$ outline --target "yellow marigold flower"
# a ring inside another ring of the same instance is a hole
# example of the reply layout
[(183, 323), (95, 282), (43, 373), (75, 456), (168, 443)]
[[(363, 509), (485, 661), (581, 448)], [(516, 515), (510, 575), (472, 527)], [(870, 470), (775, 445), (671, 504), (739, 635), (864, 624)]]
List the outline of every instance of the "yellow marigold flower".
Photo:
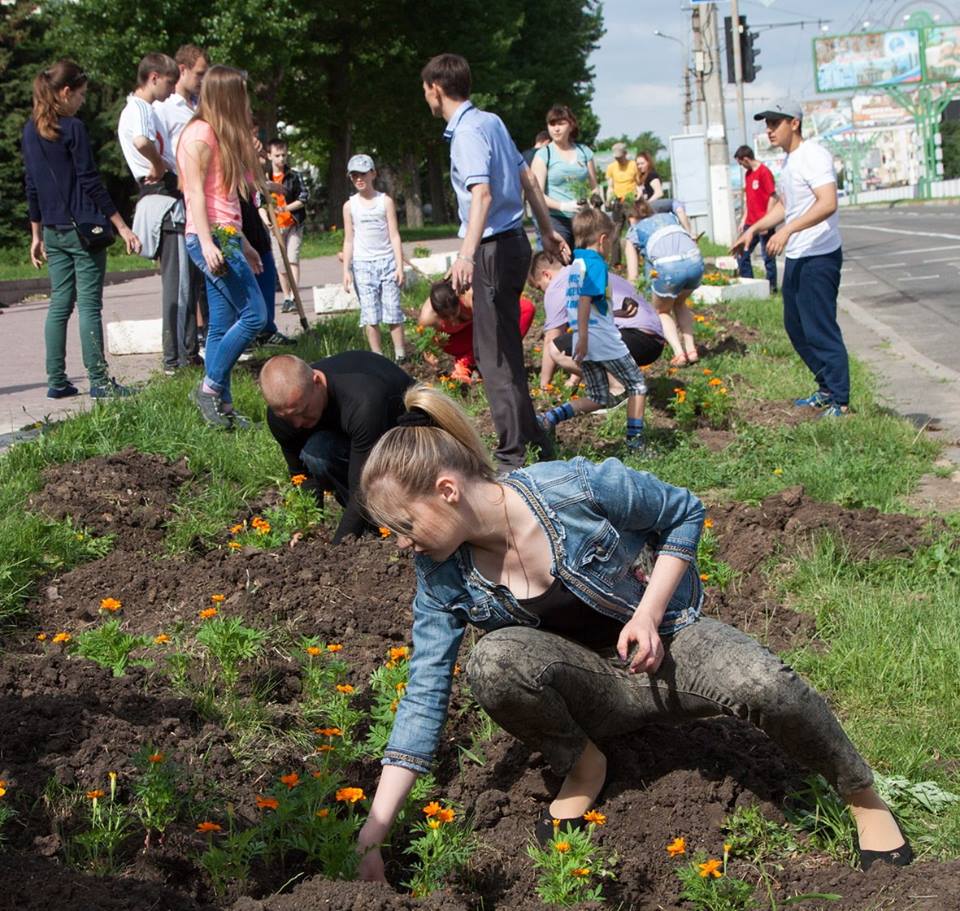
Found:
[(708, 381), (708, 385), (713, 386), (723, 386), (723, 381), (717, 377), (713, 377)]
[(210, 619), (218, 614), (218, 610), (212, 607), (203, 609), (198, 612), (198, 616), (202, 619)]
[(591, 810), (583, 815), (584, 820), (589, 823), (593, 823), (599, 826), (605, 825), (607, 818), (604, 814), (596, 810)]
[(327, 644), (326, 648), (328, 652), (334, 653), (338, 652), (342, 650), (344, 646), (341, 644), (331, 643)]
[(720, 394), (725, 395), (729, 392), (728, 391), (726, 387), (722, 386), (718, 390)]
[(94, 800), (99, 799), (105, 796), (105, 792), (101, 789), (96, 789), (85, 792), (88, 799)]
[(342, 736), (342, 729), (338, 727), (326, 727), (324, 728), (315, 728), (314, 733), (324, 736)]
[(396, 683), (395, 690), (398, 694), (402, 695), (407, 687), (407, 683), (403, 681)]
[(161, 763), (165, 761), (165, 754), (161, 752), (157, 752), (148, 756), (148, 760), (150, 763), (157, 764)]
[(256, 806), (260, 809), (267, 809), (274, 810), (278, 809), (279, 803), (278, 799), (271, 797), (265, 797), (259, 794), (256, 799)]
[(65, 643), (71, 641), (72, 637), (68, 632), (58, 632), (52, 639), (53, 643), (58, 644)]
[(558, 818), (552, 818), (552, 826), (555, 831), (560, 828), (559, 827), (562, 821)]
[(590, 868), (576, 868), (571, 871), (572, 875), (579, 877), (584, 877), (589, 876), (591, 872)]
[(41, 632), (36, 635), (37, 640), (42, 642), (47, 640), (46, 639), (48, 638), (46, 633), (42, 632)]
[(441, 823), (446, 824), (451, 823), (455, 817), (455, 811), (451, 808), (443, 808), (437, 813), (437, 818)]
[(563, 854), (570, 851), (570, 846), (569, 842), (563, 841), (554, 844), (555, 850), (559, 853)]
[(432, 801), (425, 806), (422, 810), (425, 816), (432, 817), (438, 814), (442, 809), (440, 804), (436, 801)]
[(211, 594), (210, 599), (214, 604), (222, 604), (225, 600), (225, 595), (220, 593)]
[(409, 657), (409, 648), (405, 645), (400, 647), (391, 647), (389, 650), (389, 658), (393, 661), (398, 661)]
[(154, 643), (158, 645), (166, 644), (171, 641), (169, 635), (162, 633), (154, 637)]
[(315, 815), (319, 818), (323, 819), (328, 817), (330, 812), (328, 808), (322, 808), (317, 810)]
[(398, 709), (399, 701), (398, 699), (394, 699), (390, 705), (390, 709), (392, 713), (396, 713)]
[(777, 467), (773, 469), (773, 474), (777, 476), (781, 476), (783, 474), (783, 470), (781, 467)]
[(321, 753), (334, 751), (335, 747), (330, 744), (323, 744), (316, 747), (316, 752)]
[(382, 526), (378, 528), (381, 538), (385, 538), (390, 537), (391, 531), (387, 526)]
[(322, 653), (322, 649), (317, 646), (309, 646), (305, 648), (306, 653), (311, 656), (317, 656)]
[(363, 789), (358, 787), (347, 787), (336, 790), (335, 799), (340, 802), (348, 802), (352, 804), (364, 799), (365, 795)]
[(289, 790), (292, 789), (300, 783), (300, 778), (297, 772), (293, 772), (280, 776), (280, 782), (287, 786)]
[(676, 837), (674, 841), (667, 845), (666, 850), (669, 856), (674, 857), (680, 855), (685, 854), (685, 839), (682, 837)]
[(120, 600), (110, 597), (101, 599), (100, 604), (100, 609), (111, 612), (115, 612), (122, 608), (122, 603)]
[(704, 527), (709, 529), (714, 527), (714, 521), (710, 518), (706, 518), (704, 521)]
[(705, 863), (698, 864), (700, 877), (705, 878), (712, 876), (719, 879), (722, 875), (721, 871), (722, 863), (719, 859), (710, 859)]
[(299, 487), (307, 480), (307, 475), (303, 474), (297, 474), (291, 477), (291, 482), (294, 486)]
[(731, 844), (727, 843), (724, 843), (723, 848), (723, 850), (724, 854), (728, 854), (731, 852), (732, 848)]
[(211, 821), (203, 821), (197, 825), (196, 830), (199, 833), (213, 833), (222, 831), (222, 827), (218, 824)]
[(351, 694), (356, 690), (353, 686), (349, 684), (338, 684), (336, 687), (337, 691), (344, 694)]
[(658, 277), (659, 274), (657, 270), (653, 269), (651, 269), (649, 274), (650, 278), (654, 279)]
[(0, 798), (4, 797), (6, 795), (7, 791), (5, 787), (0, 786)]
[(238, 542), (234, 541), (230, 541), (227, 546), (231, 549), (240, 549), (242, 545)]
[(435, 830), (440, 828), (441, 824), (438, 820), (434, 819), (430, 819), (427, 824), (429, 828)]

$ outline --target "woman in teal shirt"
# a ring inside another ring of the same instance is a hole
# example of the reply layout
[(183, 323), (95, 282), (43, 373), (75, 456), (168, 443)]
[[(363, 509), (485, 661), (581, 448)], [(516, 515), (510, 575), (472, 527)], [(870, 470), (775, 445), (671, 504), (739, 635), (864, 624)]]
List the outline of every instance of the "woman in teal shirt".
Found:
[(579, 132), (578, 123), (569, 107), (555, 104), (548, 112), (546, 120), (551, 141), (537, 152), (533, 159), (532, 170), (543, 191), (554, 229), (562, 235), (572, 249), (574, 244), (572, 230), (572, 217), (579, 207), (579, 202), (591, 192), (599, 189), (592, 149), (576, 141)]

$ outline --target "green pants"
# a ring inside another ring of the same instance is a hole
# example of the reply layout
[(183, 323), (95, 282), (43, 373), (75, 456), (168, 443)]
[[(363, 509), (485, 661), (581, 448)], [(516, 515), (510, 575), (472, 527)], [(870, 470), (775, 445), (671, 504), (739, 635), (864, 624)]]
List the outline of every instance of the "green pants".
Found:
[(45, 324), (46, 371), (50, 388), (61, 388), (68, 383), (65, 362), (67, 324), (75, 305), (79, 313), (79, 327), (83, 360), (91, 387), (105, 385), (109, 379), (104, 353), (102, 319), (102, 296), (107, 254), (105, 250), (93, 253), (84, 250), (74, 229), (67, 230), (45, 227), (43, 232), (51, 289), (51, 300)]

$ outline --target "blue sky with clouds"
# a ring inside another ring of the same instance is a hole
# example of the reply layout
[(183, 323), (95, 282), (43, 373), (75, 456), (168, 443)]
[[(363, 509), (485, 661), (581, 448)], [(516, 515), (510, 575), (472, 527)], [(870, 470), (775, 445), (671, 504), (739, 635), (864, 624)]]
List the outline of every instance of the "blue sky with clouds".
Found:
[[(665, 139), (683, 130), (682, 46), (653, 34), (655, 28), (690, 45), (690, 5), (680, 0), (603, 0), (606, 33), (590, 61), (596, 70), (594, 108), (601, 122), (600, 136), (634, 134), (650, 129)], [(740, 0), (739, 10), (751, 26), (815, 19), (829, 20), (829, 35), (860, 30), (867, 21), (871, 32), (902, 23), (903, 16), (918, 8), (941, 16), (941, 21), (960, 21), (960, 0), (916, 2), (897, 0), (774, 0), (769, 5), (759, 0)], [(803, 100), (817, 96), (814, 88), (811, 40), (820, 33), (815, 22), (804, 26), (760, 31), (757, 45), (761, 51), (758, 61), (763, 68), (755, 82), (745, 86), (747, 118), (767, 101), (788, 95)], [(739, 145), (733, 86), (724, 83), (727, 99), (727, 130), (730, 143)], [(729, 14), (729, 1), (717, 4), (722, 42), (722, 17)]]

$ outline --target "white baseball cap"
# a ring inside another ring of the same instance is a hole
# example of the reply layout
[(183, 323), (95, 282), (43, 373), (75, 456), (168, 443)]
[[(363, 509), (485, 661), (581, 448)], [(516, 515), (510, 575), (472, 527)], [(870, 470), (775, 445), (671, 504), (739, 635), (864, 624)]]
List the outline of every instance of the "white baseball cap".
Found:
[(356, 154), (351, 157), (347, 164), (347, 173), (353, 173), (364, 174), (375, 169), (374, 161), (369, 155), (363, 154)]

